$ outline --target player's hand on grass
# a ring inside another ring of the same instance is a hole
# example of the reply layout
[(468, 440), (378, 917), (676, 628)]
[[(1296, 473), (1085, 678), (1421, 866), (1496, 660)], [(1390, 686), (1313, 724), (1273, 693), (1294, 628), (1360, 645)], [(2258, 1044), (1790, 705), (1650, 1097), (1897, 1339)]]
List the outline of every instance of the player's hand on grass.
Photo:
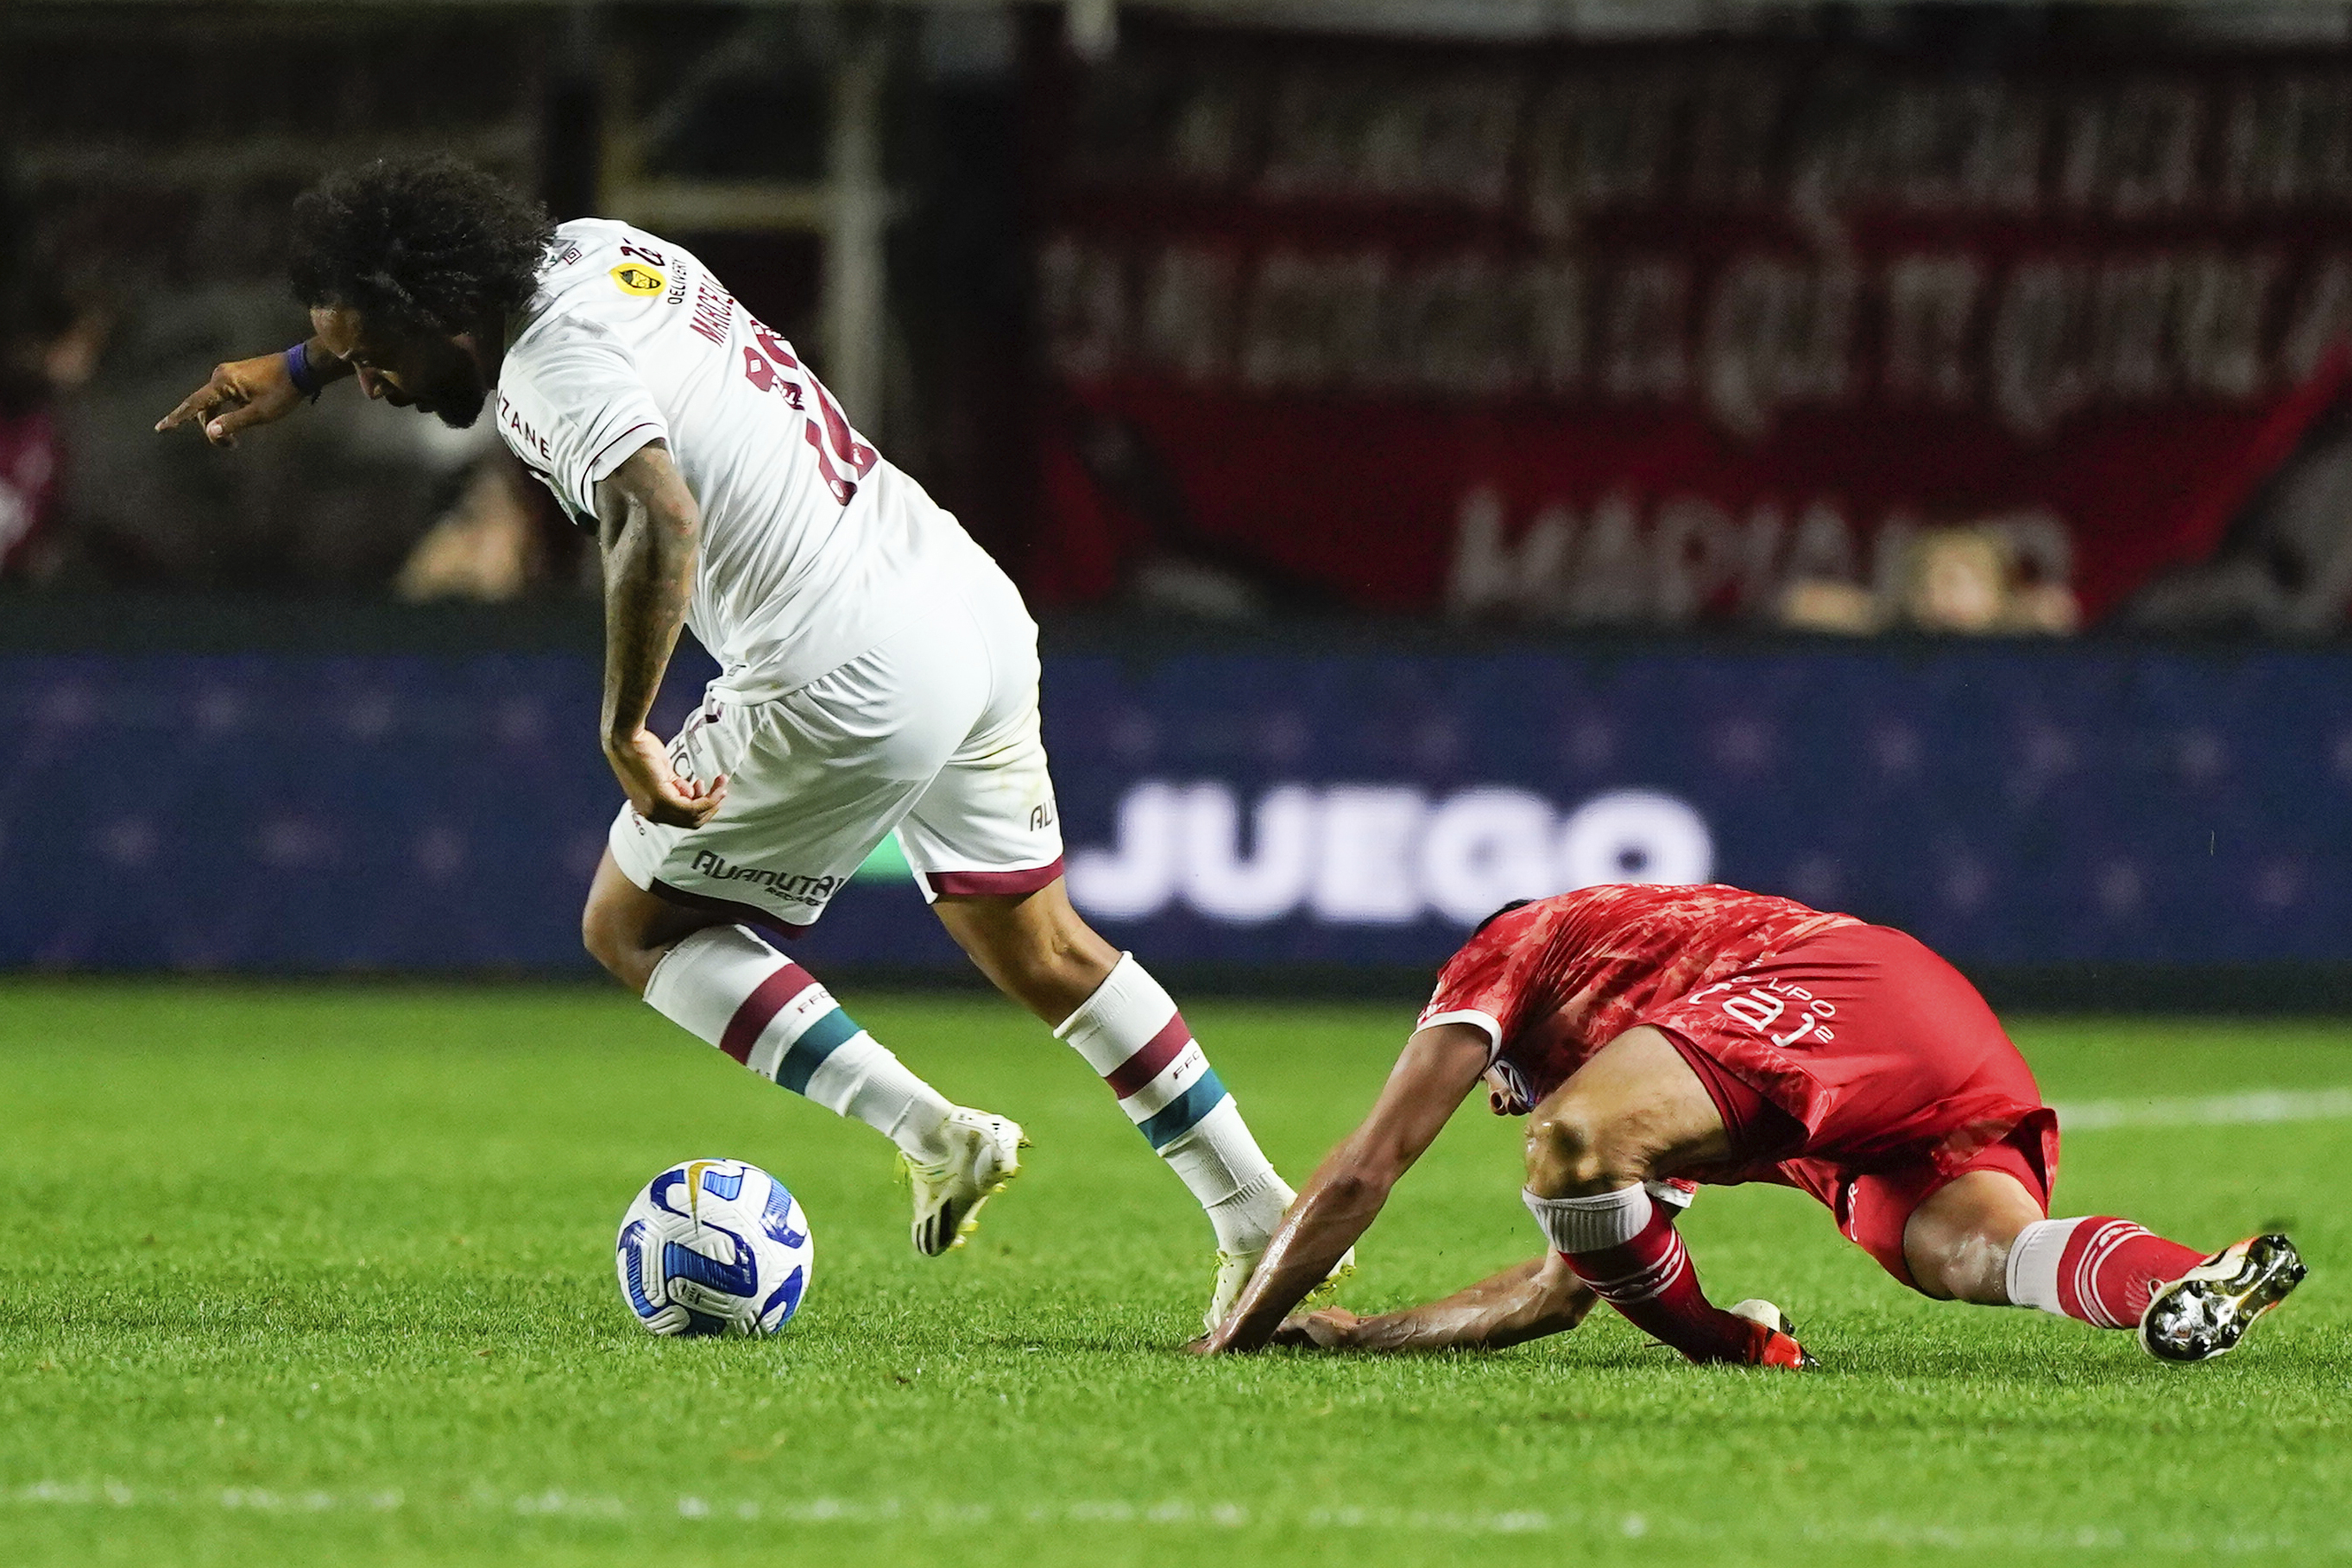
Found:
[(637, 813), (647, 821), (663, 825), (690, 829), (703, 826), (718, 812), (726, 796), (727, 778), (720, 774), (708, 782), (680, 778), (672, 768), (664, 744), (649, 731), (640, 728), (625, 739), (607, 739), (606, 757)]
[(161, 419), (154, 428), (161, 433), (198, 419), (206, 440), (218, 446), (234, 447), (237, 432), (280, 419), (305, 402), (303, 392), (296, 387), (282, 352), (217, 365), (207, 382)]
[(1332, 1349), (1349, 1348), (1355, 1342), (1356, 1333), (1364, 1320), (1344, 1308), (1332, 1307), (1290, 1316), (1278, 1326), (1271, 1340), (1272, 1344), (1307, 1348)]

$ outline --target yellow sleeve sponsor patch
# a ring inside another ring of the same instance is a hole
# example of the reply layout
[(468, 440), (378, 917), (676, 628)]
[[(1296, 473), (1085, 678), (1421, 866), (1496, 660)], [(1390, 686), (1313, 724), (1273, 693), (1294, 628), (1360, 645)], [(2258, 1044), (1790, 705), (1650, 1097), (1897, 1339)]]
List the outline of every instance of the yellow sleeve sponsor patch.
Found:
[(638, 296), (650, 296), (660, 293), (667, 287), (667, 280), (661, 273), (639, 265), (625, 263), (612, 268), (609, 275), (624, 292)]

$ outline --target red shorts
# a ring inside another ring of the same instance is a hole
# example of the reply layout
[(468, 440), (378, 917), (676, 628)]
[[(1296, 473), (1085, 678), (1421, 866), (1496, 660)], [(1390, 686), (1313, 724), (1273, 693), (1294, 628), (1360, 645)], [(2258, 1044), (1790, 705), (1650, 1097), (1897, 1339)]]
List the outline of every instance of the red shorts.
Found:
[(1842, 1231), (1908, 1286), (1902, 1236), (1910, 1213), (1941, 1186), (1968, 1171), (1995, 1168), (2015, 1176), (2045, 1209), (2059, 1153), (2055, 1121), (2028, 1068), (1986, 1004), (1961, 975), (1914, 938), (1885, 927), (1849, 926), (1823, 932), (1742, 972), (1654, 1010), (1638, 1020), (1664, 1032), (1706, 1086), (1735, 1141), (1732, 1162), (1709, 1171), (1682, 1173), (1719, 1186), (1762, 1179), (1806, 1190), (1833, 1210)]
[(2042, 1132), (2022, 1125), (2006, 1140), (1981, 1149), (1958, 1170), (1948, 1171), (1926, 1160), (1887, 1171), (1858, 1171), (1827, 1160), (1799, 1158), (1782, 1162), (1767, 1179), (1807, 1191), (1832, 1211), (1841, 1232), (1865, 1250), (1899, 1282), (1917, 1289), (1908, 1271), (1904, 1245), (1908, 1218), (1916, 1208), (1958, 1176), (1979, 1170), (1998, 1170), (2012, 1176), (2026, 1189), (2046, 1218), (2049, 1207), (2048, 1170), (2054, 1169), (2054, 1115), (2041, 1113), (2053, 1148), (2045, 1155)]

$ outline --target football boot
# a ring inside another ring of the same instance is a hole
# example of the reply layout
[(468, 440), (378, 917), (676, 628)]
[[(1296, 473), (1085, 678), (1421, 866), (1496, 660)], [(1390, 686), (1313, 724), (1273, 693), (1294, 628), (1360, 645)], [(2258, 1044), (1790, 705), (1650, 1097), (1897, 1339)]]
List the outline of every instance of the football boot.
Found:
[(1746, 1320), (1752, 1325), (1751, 1340), (1746, 1364), (1794, 1370), (1817, 1369), (1819, 1363), (1797, 1342), (1793, 1322), (1775, 1304), (1761, 1299), (1748, 1299), (1727, 1309), (1731, 1314)]
[[(1212, 1301), (1202, 1321), (1204, 1331), (1213, 1333), (1233, 1309), (1264, 1256), (1264, 1248), (1252, 1251), (1234, 1253), (1219, 1250), (1215, 1256), (1215, 1276)], [(1344, 1279), (1354, 1272), (1357, 1265), (1354, 1247), (1350, 1247), (1322, 1281), (1308, 1293), (1297, 1311), (1331, 1296)]]
[(964, 1238), (976, 1229), (978, 1211), (1021, 1170), (1019, 1150), (1030, 1145), (1018, 1124), (1006, 1118), (960, 1106), (950, 1112), (942, 1135), (950, 1147), (946, 1158), (935, 1163), (918, 1162), (902, 1154), (899, 1162), (912, 1189), (913, 1211), (911, 1232), (915, 1250), (924, 1256), (940, 1256), (964, 1244)]
[(2280, 1303), (2305, 1277), (2307, 1270), (2292, 1241), (2284, 1235), (2265, 1234), (2242, 1240), (2154, 1291), (2138, 1324), (2139, 1342), (2151, 1355), (2165, 1361), (2189, 1363), (2214, 1359), (2232, 1350), (2259, 1318)]

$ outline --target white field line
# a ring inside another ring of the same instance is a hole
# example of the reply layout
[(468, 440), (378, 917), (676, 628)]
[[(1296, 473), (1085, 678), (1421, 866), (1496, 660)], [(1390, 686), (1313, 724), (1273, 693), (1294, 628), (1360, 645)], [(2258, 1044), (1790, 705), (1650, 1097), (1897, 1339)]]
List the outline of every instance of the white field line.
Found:
[(2060, 1103), (2055, 1106), (2062, 1133), (2123, 1128), (2149, 1128), (2229, 1124), (2268, 1124), (2352, 1119), (2352, 1087), (2318, 1090), (2256, 1090), (2201, 1098), (2116, 1099)]
[(902, 1502), (897, 1499), (722, 1500), (690, 1494), (661, 1499), (549, 1490), (509, 1496), (478, 1488), (461, 1496), (412, 1500), (400, 1490), (278, 1492), (260, 1488), (182, 1489), (48, 1480), (0, 1489), (0, 1506), (110, 1511), (153, 1509), (268, 1516), (408, 1512), (597, 1521), (677, 1520), (888, 1527), (954, 1532), (982, 1526), (1237, 1530), (1249, 1527), (1414, 1535), (1541, 1535), (1742, 1542), (1772, 1542), (1939, 1549), (1983, 1555), (2026, 1552), (2119, 1554), (2141, 1561), (2152, 1555), (2263, 1555), (2296, 1561), (2352, 1557), (2352, 1531), (2326, 1536), (2253, 1531), (2206, 1532), (2098, 1526), (2053, 1530), (2028, 1526), (1955, 1525), (1888, 1517), (1809, 1521), (1788, 1525), (1761, 1521), (1741, 1528), (1662, 1513), (1576, 1509), (1494, 1511), (1374, 1507), (1312, 1508), (1108, 1499), (1027, 1506)]

